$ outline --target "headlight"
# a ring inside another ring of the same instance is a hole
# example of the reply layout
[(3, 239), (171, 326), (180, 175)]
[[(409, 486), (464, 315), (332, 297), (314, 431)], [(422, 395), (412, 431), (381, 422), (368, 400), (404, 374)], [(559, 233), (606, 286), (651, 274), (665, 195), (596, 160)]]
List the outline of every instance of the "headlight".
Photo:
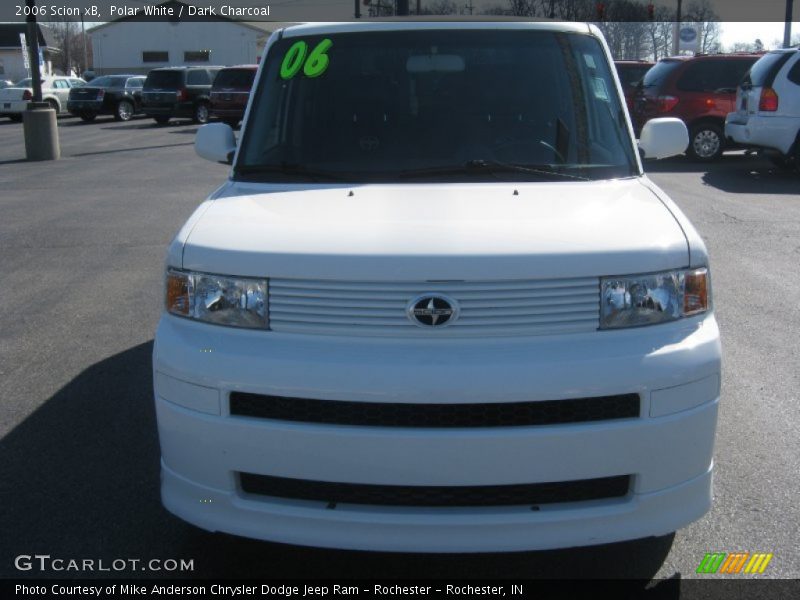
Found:
[(263, 279), (243, 278), (182, 271), (170, 269), (167, 271), (166, 292), (166, 309), (172, 314), (211, 323), (227, 326), (264, 329), (268, 328), (267, 280)]
[(710, 299), (707, 268), (700, 268), (630, 276), (608, 277), (601, 279), (601, 329), (632, 327), (662, 323), (705, 312), (709, 309)]

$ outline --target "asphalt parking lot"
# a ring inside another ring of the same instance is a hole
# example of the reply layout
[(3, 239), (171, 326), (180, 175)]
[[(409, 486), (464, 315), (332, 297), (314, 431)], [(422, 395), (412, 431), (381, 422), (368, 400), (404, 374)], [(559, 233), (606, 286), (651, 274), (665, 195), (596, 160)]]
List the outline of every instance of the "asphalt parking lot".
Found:
[[(683, 208), (709, 245), (716, 306), (724, 343), (723, 393), (716, 449), (715, 505), (709, 514), (673, 537), (585, 549), (493, 555), (428, 555), (343, 552), (285, 546), (205, 533), (178, 521), (161, 508), (159, 497), (159, 451), (152, 401), (150, 359), (152, 338), (161, 307), (163, 264), (167, 244), (190, 213), (226, 177), (227, 167), (196, 158), (192, 145), (197, 126), (188, 123), (159, 127), (146, 118), (120, 124), (106, 117), (88, 125), (75, 118), (59, 118), (63, 159), (52, 163), (25, 162), (21, 124), (0, 120), (0, 447), (0, 533), (0, 577), (59, 575), (16, 572), (13, 563), (18, 554), (45, 554), (66, 558), (193, 558), (193, 577), (448, 577), (625, 577), (681, 579), (691, 577), (706, 552), (770, 552), (775, 555), (764, 577), (800, 578), (800, 505), (800, 435), (800, 362), (797, 357), (800, 327), (800, 175), (775, 171), (763, 160), (737, 152), (708, 167), (679, 159), (647, 165), (652, 177)], [(126, 573), (138, 576), (159, 576), (163, 573)]]

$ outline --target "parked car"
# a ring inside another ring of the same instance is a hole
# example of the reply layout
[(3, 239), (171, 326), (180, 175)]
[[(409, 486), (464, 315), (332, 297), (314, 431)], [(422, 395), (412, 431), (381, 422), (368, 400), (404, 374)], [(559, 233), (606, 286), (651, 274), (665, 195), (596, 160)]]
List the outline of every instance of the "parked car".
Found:
[(759, 58), (761, 54), (719, 54), (715, 55), (698, 55), (694, 57), (675, 57), (662, 59), (646, 73), (635, 100), (633, 116), (638, 130), (648, 119), (668, 116), (680, 118), (688, 126), (690, 141), (686, 152), (693, 160), (712, 161), (720, 157), (726, 148), (724, 126), (726, 116), (735, 106), (737, 86), (746, 72)]
[(800, 168), (800, 48), (795, 48), (777, 50), (767, 53), (752, 66), (739, 87), (737, 93), (736, 110), (728, 114), (724, 131), (734, 142), (760, 150), (775, 164), (784, 168)]
[[(6, 116), (16, 121), (22, 121), (22, 113), (27, 109), (29, 102), (33, 99), (32, 78), (27, 78), (17, 82), (11, 87), (0, 89), (0, 116)], [(66, 113), (68, 96), (71, 88), (77, 87), (87, 83), (82, 79), (78, 78), (54, 76), (42, 78), (42, 101), (47, 103), (58, 113)]]
[(141, 110), (141, 92), (146, 76), (138, 75), (114, 75), (112, 76), (103, 76), (93, 79), (90, 83), (70, 90), (67, 106), (69, 112), (88, 122), (94, 120), (97, 115), (112, 114), (117, 121), (128, 121)]
[[(393, 22), (307, 24), (279, 31), (269, 39), (239, 141), (226, 123), (201, 126), (194, 144), (200, 157), (233, 165), (227, 180), (193, 214), (167, 250), (164, 311), (155, 338), (153, 363), (164, 504), (169, 511), (204, 529), (296, 544), (377, 550), (446, 552), (509, 551), (588, 545), (667, 534), (702, 516), (711, 506), (712, 457), (720, 386), (720, 340), (711, 302), (707, 251), (701, 238), (678, 207), (644, 173), (618, 90), (611, 55), (596, 25), (551, 22)], [(643, 127), (638, 148), (650, 159), (681, 153), (689, 142), (686, 127), (679, 119), (653, 119)]]
[(192, 119), (196, 123), (208, 123), (210, 107), (210, 94), (213, 80), (222, 67), (168, 67), (151, 70), (147, 76), (142, 92), (142, 109), (145, 114), (154, 118), (158, 124), (166, 124), (172, 118)]
[(647, 71), (655, 64), (651, 61), (639, 60), (617, 60), (615, 65), (623, 90), (629, 111), (633, 110), (633, 104), (635, 95), (639, 85)]
[(9, 80), (0, 80), (0, 89), (2, 89), (13, 86), (13, 82)]
[(242, 65), (223, 69), (217, 74), (212, 86), (210, 97), (211, 105), (210, 115), (223, 121), (234, 127), (243, 119), (258, 65)]

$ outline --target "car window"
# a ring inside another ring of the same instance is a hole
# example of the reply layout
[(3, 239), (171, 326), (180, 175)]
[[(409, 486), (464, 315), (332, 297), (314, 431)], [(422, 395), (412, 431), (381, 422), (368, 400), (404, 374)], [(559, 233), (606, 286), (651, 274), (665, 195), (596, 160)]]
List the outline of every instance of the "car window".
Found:
[[(608, 61), (598, 39), (585, 35), (537, 31), (447, 31), (360, 32), (278, 40), (270, 51), (242, 145), (237, 169), (239, 173), (277, 170), (283, 165), (297, 165), (356, 181), (396, 182), (428, 168), (456, 173), (460, 180), (526, 179), (526, 173), (507, 168), (514, 165), (543, 165), (577, 177), (629, 176), (636, 173), (634, 153)], [(287, 74), (285, 58), (299, 41), (310, 50), (331, 44), (323, 72), (311, 76)], [(505, 165), (504, 169), (463, 173), (462, 166)]]
[(13, 87), (27, 88), (32, 87), (32, 79), (30, 78), (26, 78), (16, 82)]
[(204, 70), (199, 69), (197, 70), (189, 71), (187, 74), (187, 85), (211, 85), (211, 79), (208, 72)]
[(648, 70), (643, 79), (643, 87), (648, 88), (661, 86), (666, 80), (668, 76), (682, 64), (682, 61), (672, 60), (662, 60)]
[(623, 88), (634, 86), (639, 83), (650, 68), (650, 65), (618, 65), (617, 69)]
[(248, 90), (251, 88), (256, 72), (254, 69), (226, 69), (220, 71), (216, 76), (213, 84), (214, 88), (230, 88), (242, 90)]
[(53, 87), (57, 89), (68, 89), (69, 87), (67, 80), (59, 79), (53, 81)]
[(80, 87), (86, 85), (85, 81), (81, 79), (68, 79), (69, 83), (71, 87)]
[(147, 76), (144, 87), (150, 89), (169, 89), (167, 90), (178, 89), (182, 84), (182, 73), (178, 71), (152, 71)]
[(126, 83), (124, 87), (131, 88), (139, 88), (143, 87), (144, 82), (144, 78), (137, 77), (135, 78), (129, 78)]
[(93, 79), (91, 83), (92, 87), (103, 87), (101, 88), (112, 87), (114, 78), (108, 76), (104, 76)]
[(800, 52), (797, 52), (797, 58), (792, 67), (789, 71), (787, 75), (788, 80), (795, 84), (800, 85)]
[(734, 60), (702, 60), (691, 63), (681, 75), (676, 84), (678, 89), (682, 91), (707, 92), (712, 92), (723, 89), (735, 89), (750, 66), (755, 60), (751, 61), (740, 59)]

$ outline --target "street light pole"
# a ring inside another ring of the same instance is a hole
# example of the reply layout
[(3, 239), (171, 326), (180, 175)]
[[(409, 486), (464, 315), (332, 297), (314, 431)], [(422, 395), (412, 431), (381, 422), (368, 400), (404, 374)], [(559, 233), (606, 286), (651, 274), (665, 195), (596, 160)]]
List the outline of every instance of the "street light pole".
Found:
[[(83, 14), (81, 14), (81, 28), (83, 45), (84, 63), (84, 71), (89, 70), (88, 57), (87, 44), (85, 28)], [(83, 76), (83, 73), (80, 73), (79, 76)]]
[(679, 38), (681, 25), (682, 15), (682, 0), (677, 0), (677, 4), (676, 19), (675, 25), (673, 29), (673, 55), (678, 55), (680, 46), (679, 43)]
[(26, 0), (26, 5), (30, 12), (26, 17), (26, 34), (31, 71), (33, 94), (33, 102), (42, 102), (41, 75), (39, 61), (39, 54), (38, 31), (35, 14), (35, 0)]
[(792, 28), (793, 8), (793, 0), (786, 0), (785, 22), (784, 37), (784, 42), (783, 44), (784, 48), (789, 48), (791, 44), (791, 32)]

